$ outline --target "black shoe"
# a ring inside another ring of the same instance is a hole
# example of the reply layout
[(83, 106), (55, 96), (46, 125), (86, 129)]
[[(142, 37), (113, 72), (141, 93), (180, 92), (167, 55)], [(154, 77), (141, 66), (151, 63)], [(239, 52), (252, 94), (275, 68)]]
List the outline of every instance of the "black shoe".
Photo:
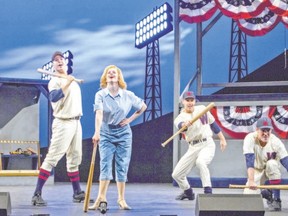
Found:
[(267, 201), (267, 204), (270, 211), (281, 211), (281, 199), (273, 199), (272, 202)]
[(84, 191), (80, 191), (80, 192), (73, 194), (73, 202), (79, 203), (83, 201), (84, 201), (85, 197), (85, 192)]
[(183, 199), (193, 200), (195, 199), (195, 195), (192, 190), (191, 188), (186, 190), (181, 194), (179, 195), (174, 199), (179, 200), (185, 200)]
[(101, 213), (101, 214), (105, 214), (106, 213), (108, 209), (107, 206), (107, 202), (103, 201), (101, 201), (98, 208)]
[(36, 192), (32, 198), (32, 202), (31, 200), (32, 205), (41, 206), (46, 206), (47, 204), (47, 202), (43, 200), (42, 195), (41, 197), (41, 193), (38, 192), (37, 194)]
[(272, 194), (272, 190), (268, 189), (263, 189), (261, 192), (262, 197), (267, 200), (267, 204), (268, 202), (272, 203), (273, 199)]

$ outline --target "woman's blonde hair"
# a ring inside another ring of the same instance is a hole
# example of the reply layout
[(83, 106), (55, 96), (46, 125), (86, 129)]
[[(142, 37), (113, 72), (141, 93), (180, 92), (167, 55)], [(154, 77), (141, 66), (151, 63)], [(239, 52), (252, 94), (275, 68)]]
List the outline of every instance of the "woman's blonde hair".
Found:
[(125, 81), (124, 80), (123, 75), (121, 69), (114, 65), (111, 65), (107, 66), (104, 70), (100, 80), (100, 86), (101, 88), (105, 88), (107, 87), (107, 83), (106, 76), (109, 69), (114, 68), (116, 69), (118, 76), (118, 84), (121, 89), (126, 89), (127, 87), (127, 85)]

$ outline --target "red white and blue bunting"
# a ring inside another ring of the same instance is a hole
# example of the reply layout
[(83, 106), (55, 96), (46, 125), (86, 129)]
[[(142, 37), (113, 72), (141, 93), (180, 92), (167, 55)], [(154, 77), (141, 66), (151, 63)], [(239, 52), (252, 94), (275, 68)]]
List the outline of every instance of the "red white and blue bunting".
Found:
[(287, 29), (288, 27), (288, 17), (283, 17), (285, 16), (281, 17), (282, 24), (283, 23), (286, 27)]
[(262, 36), (266, 34), (272, 30), (281, 20), (285, 26), (288, 27), (287, 23), (288, 11), (288, 2), (285, 0), (219, 0), (179, 0), (179, 14), (180, 18), (186, 22), (191, 23), (197, 23), (205, 21), (211, 18), (218, 9), (225, 15), (237, 21), (238, 26), (242, 31), (248, 35), (253, 36)]
[(243, 139), (248, 133), (256, 130), (256, 123), (258, 119), (264, 116), (271, 118), (274, 130), (274, 131), (280, 138), (284, 139), (288, 139), (288, 106), (219, 106), (212, 109), (211, 108), (211, 112), (219, 126), (220, 126), (222, 130), (232, 138), (237, 139)]
[(280, 16), (288, 16), (288, 2), (285, 0), (268, 0), (267, 3), (268, 8), (275, 13)]
[(213, 16), (217, 9), (216, 5), (214, 0), (179, 0), (179, 4), (180, 8), (179, 13), (180, 19), (184, 20), (185, 22), (192, 23), (197, 23), (205, 21), (209, 19)]
[(274, 107), (270, 107), (270, 114), (269, 116), (271, 117), (273, 126), (276, 133), (282, 138), (288, 139), (288, 106), (278, 106)]
[(225, 15), (234, 19), (245, 19), (257, 16), (263, 11), (266, 5), (265, 2), (267, 0), (244, 0), (246, 1), (240, 0), (215, 0), (215, 1), (217, 5), (224, 15)]
[(248, 35), (253, 36), (262, 36), (266, 34), (270, 31), (281, 21), (281, 17), (278, 16), (267, 8), (266, 8), (257, 16), (252, 18), (246, 19), (240, 19), (236, 20), (239, 28), (245, 33)]

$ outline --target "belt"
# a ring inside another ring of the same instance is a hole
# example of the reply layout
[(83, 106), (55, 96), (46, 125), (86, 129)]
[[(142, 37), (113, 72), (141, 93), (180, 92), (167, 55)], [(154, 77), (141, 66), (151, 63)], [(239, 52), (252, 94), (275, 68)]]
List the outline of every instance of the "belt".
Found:
[(60, 118), (58, 119), (65, 120), (80, 120), (81, 116), (75, 116), (77, 117), (67, 118)]
[(207, 138), (203, 138), (205, 139), (193, 140), (188, 143), (194, 145), (197, 144), (198, 144), (198, 143), (207, 141)]
[(119, 124), (117, 125), (108, 125), (108, 126), (110, 129), (114, 129), (121, 128), (121, 125)]

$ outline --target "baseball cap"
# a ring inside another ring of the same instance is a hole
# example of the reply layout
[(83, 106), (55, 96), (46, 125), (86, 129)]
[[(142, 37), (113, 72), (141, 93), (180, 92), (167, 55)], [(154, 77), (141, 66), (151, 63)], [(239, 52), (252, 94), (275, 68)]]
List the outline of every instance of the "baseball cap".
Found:
[(53, 54), (51, 59), (52, 59), (53, 62), (55, 60), (53, 59), (57, 56), (62, 56), (60, 57), (64, 58), (64, 56), (62, 52), (58, 51), (55, 51), (57, 52), (53, 52), (55, 53)]
[(183, 94), (183, 99), (185, 99), (185, 100), (189, 98), (195, 99), (195, 96), (193, 92), (192, 91), (188, 91)]
[(256, 124), (256, 127), (261, 129), (263, 128), (267, 128), (271, 129), (273, 128), (272, 123), (270, 118), (266, 117), (262, 117), (259, 119), (258, 120)]

